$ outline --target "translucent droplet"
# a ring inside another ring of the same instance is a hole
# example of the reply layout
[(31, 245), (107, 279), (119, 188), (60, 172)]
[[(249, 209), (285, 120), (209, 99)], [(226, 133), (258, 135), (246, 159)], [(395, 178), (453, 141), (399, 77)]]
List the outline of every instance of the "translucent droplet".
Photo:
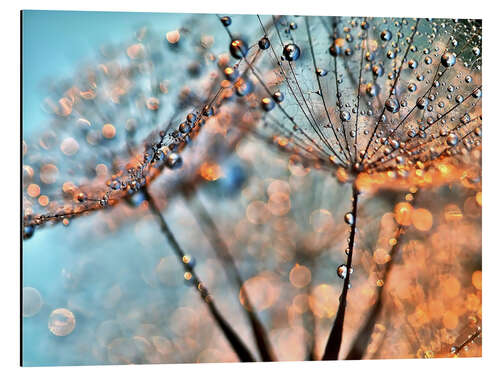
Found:
[(450, 133), (447, 138), (446, 141), (446, 143), (450, 146), (454, 146), (458, 143), (459, 139), (457, 135), (453, 133)]
[(42, 298), (40, 294), (37, 289), (30, 287), (24, 287), (22, 294), (23, 298), (22, 303), (23, 317), (31, 317), (35, 315), (39, 312), (41, 308), (43, 303)]
[(260, 49), (265, 50), (269, 48), (270, 46), (270, 42), (268, 38), (266, 37), (264, 37), (260, 39), (258, 44)]
[(273, 99), (278, 103), (279, 103), (283, 102), (284, 98), (284, 94), (279, 91), (278, 91), (273, 94)]
[(351, 117), (350, 113), (347, 111), (343, 111), (340, 113), (340, 117), (342, 121), (349, 121)]
[(441, 62), (443, 66), (447, 67), (451, 67), (455, 65), (456, 61), (456, 57), (454, 53), (449, 52), (445, 52), (442, 56), (441, 58)]
[(58, 308), (60, 309), (53, 310), (49, 317), (48, 327), (52, 334), (56, 336), (66, 336), (70, 334), (74, 330), (76, 321), (74, 315), (70, 310), (63, 308)]
[(301, 53), (300, 49), (296, 44), (292, 43), (286, 45), (283, 50), (283, 54), (284, 58), (288, 61), (295, 61), (299, 58)]
[(261, 101), (261, 106), (264, 111), (270, 111), (274, 108), (275, 104), (275, 103), (272, 99), (268, 97), (264, 97)]
[(230, 47), (230, 52), (233, 57), (237, 59), (240, 59), (245, 58), (248, 52), (248, 48), (247, 43), (240, 39), (236, 39), (231, 42)]
[(425, 97), (420, 97), (417, 101), (417, 106), (419, 109), (423, 109), (427, 108), (429, 102), (427, 98)]
[(177, 169), (181, 167), (182, 165), (182, 159), (180, 155), (172, 152), (167, 156), (167, 160), (166, 164), (169, 169)]
[(400, 107), (398, 100), (394, 98), (390, 98), (386, 100), (385, 105), (386, 110), (387, 110), (392, 113), (396, 113), (399, 111)]
[(28, 239), (32, 237), (35, 231), (35, 227), (32, 225), (28, 225), (23, 227), (23, 239)]
[(416, 69), (418, 65), (417, 61), (412, 59), (412, 61), (411, 59), (408, 63), (409, 68), (412, 69)]
[(346, 224), (351, 225), (354, 223), (354, 216), (351, 212), (347, 212), (349, 213), (346, 213), (344, 217), (344, 222), (345, 220)]
[(380, 36), (383, 41), (390, 41), (392, 38), (392, 34), (390, 30), (383, 30)]
[(232, 21), (230, 17), (228, 16), (224, 16), (220, 18), (221, 21), (224, 26), (226, 27), (230, 26)]
[(377, 96), (380, 90), (379, 86), (376, 84), (371, 82), (366, 85), (366, 92), (370, 97), (374, 97)]
[(337, 274), (339, 278), (344, 279), (347, 275), (347, 266), (344, 264), (342, 264), (337, 267)]

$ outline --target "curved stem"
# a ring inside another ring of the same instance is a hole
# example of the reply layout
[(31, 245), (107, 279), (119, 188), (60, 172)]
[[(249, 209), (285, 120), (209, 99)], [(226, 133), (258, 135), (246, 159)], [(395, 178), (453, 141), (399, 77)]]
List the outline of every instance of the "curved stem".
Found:
[(207, 305), (218, 326), (223, 332), (227, 340), (242, 362), (253, 362), (255, 359), (241, 339), (215, 306), (213, 299), (195, 272), (193, 267), (190, 263), (185, 261), (187, 254), (183, 251), (160, 211), (159, 207), (156, 205), (147, 188), (142, 190), (148, 202), (150, 210), (158, 221), (161, 229), (171, 247), (184, 268), (185, 272), (189, 272), (190, 276), (190, 281), (192, 281), (202, 299)]
[(384, 296), (383, 292), (393, 265), (395, 257), (399, 249), (401, 237), (405, 232), (403, 226), (399, 224), (395, 237), (398, 240), (389, 253), (390, 259), (385, 268), (384, 275), (382, 279), (384, 282), (383, 286), (378, 287), (376, 301), (369, 313), (364, 324), (355, 338), (350, 350), (345, 359), (350, 360), (358, 360), (362, 359), (364, 355), (376, 323), (382, 310), (384, 300)]
[(350, 225), (349, 248), (346, 267), (348, 268), (344, 280), (343, 287), (339, 302), (339, 306), (333, 326), (330, 333), (322, 360), (338, 360), (339, 353), (342, 340), (343, 329), (345, 314), (347, 303), (347, 296), (350, 285), (350, 272), (352, 264), (353, 251), (355, 239), (357, 217), (359, 192), (356, 187), (353, 181), (352, 190), (352, 208), (351, 212), (353, 221)]
[(263, 361), (275, 361), (276, 358), (274, 354), (266, 331), (249, 299), (243, 280), (237, 268), (234, 260), (228, 248), (226, 243), (222, 238), (215, 223), (207, 210), (195, 193), (191, 200), (193, 205), (192, 208), (197, 218), (201, 228), (211, 245), (220, 261), (225, 265), (224, 269), (230, 278), (236, 281), (243, 299), (246, 301), (244, 309), (251, 324), (252, 331), (260, 354)]

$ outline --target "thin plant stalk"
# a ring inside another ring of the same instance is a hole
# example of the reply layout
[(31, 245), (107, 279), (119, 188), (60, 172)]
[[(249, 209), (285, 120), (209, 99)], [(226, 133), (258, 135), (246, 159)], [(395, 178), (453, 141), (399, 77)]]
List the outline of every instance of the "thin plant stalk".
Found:
[(345, 314), (347, 303), (347, 296), (350, 285), (350, 271), (352, 268), (352, 264), (353, 252), (355, 240), (358, 205), (359, 192), (354, 183), (352, 184), (352, 209), (350, 213), (352, 215), (352, 219), (350, 222), (350, 231), (348, 252), (346, 268), (347, 268), (346, 274), (344, 280), (343, 287), (335, 320), (328, 339), (322, 360), (338, 360), (342, 339)]
[[(390, 258), (385, 267), (383, 276), (381, 279), (385, 282), (382, 286), (377, 288), (376, 302), (371, 309), (362, 327), (356, 336), (346, 358), (348, 360), (359, 360), (363, 358), (376, 323), (380, 316), (382, 310), (384, 299), (384, 287), (386, 286), (388, 278), (394, 264), (394, 260), (398, 253), (401, 245), (401, 238), (406, 232), (405, 227), (400, 224), (397, 229), (394, 238), (396, 239), (396, 243), (392, 247), (389, 253)], [(414, 199), (416, 198), (416, 194), (414, 194)]]
[(214, 221), (208, 211), (195, 192), (191, 199), (191, 209), (198, 221), (202, 230), (210, 243), (220, 261), (225, 265), (224, 269), (228, 277), (236, 281), (245, 304), (244, 309), (249, 320), (258, 350), (263, 361), (275, 361), (276, 357), (271, 346), (266, 330), (258, 317), (254, 307), (250, 301), (242, 278), (238, 270), (234, 260)]
[(254, 362), (255, 360), (253, 356), (241, 339), (219, 311), (216, 306), (211, 295), (198, 277), (193, 267), (190, 262), (186, 262), (186, 254), (182, 249), (174, 235), (170, 229), (154, 200), (146, 187), (143, 191), (147, 201), (148, 201), (150, 210), (157, 220), (163, 233), (178, 259), (183, 266), (186, 273), (188, 273), (190, 280), (196, 288), (201, 298), (207, 305), (212, 316), (238, 357), (242, 362)]
[(358, 360), (362, 359), (365, 353), (373, 331), (375, 324), (378, 320), (383, 307), (384, 297), (384, 286), (385, 286), (389, 275), (392, 269), (394, 262), (394, 258), (398, 251), (401, 237), (404, 232), (404, 228), (401, 224), (397, 230), (395, 238), (397, 239), (397, 243), (391, 248), (389, 261), (386, 265), (384, 275), (382, 279), (384, 281), (384, 285), (377, 288), (377, 292), (376, 301), (365, 320), (365, 322), (359, 332), (356, 336), (351, 347), (351, 348), (346, 357), (347, 360)]

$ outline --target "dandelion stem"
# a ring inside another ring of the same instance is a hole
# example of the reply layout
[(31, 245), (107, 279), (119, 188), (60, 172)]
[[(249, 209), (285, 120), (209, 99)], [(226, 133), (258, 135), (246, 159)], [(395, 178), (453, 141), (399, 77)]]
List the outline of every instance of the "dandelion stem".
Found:
[(177, 241), (174, 235), (170, 229), (159, 208), (146, 187), (143, 191), (151, 211), (158, 221), (160, 227), (168, 242), (186, 271), (191, 274), (191, 279), (199, 292), (201, 298), (207, 305), (211, 314), (219, 327), (223, 332), (226, 338), (237, 355), (242, 362), (251, 362), (256, 361), (246, 346), (230, 325), (221, 314), (215, 305), (212, 298), (196, 274), (192, 266), (189, 262), (184, 262), (183, 259), (186, 255)]
[(351, 213), (353, 219), (350, 225), (350, 231), (347, 264), (347, 270), (339, 303), (339, 305), (335, 320), (329, 336), (322, 360), (338, 360), (339, 353), (342, 340), (343, 329), (345, 314), (347, 303), (347, 296), (350, 285), (350, 269), (351, 271), (353, 253), (356, 228), (359, 192), (354, 183), (352, 184), (352, 209)]
[(245, 304), (245, 311), (251, 324), (252, 330), (257, 346), (259, 352), (263, 361), (275, 361), (276, 359), (271, 346), (269, 338), (263, 325), (259, 319), (255, 310), (251, 303), (242, 279), (234, 260), (225, 241), (223, 240), (217, 227), (210, 214), (197, 195), (195, 193), (191, 199), (192, 205), (192, 210), (197, 218), (201, 228), (221, 262), (225, 265), (224, 269), (230, 278), (236, 281)]
[(458, 355), (466, 346), (474, 341), (482, 332), (483, 331), (479, 328), (478, 328), (475, 333), (471, 335), (459, 346), (458, 346), (454, 352), (454, 353), (457, 357)]
[(395, 237), (397, 241), (389, 253), (390, 259), (385, 268), (384, 275), (382, 279), (384, 282), (383, 286), (377, 288), (377, 292), (376, 301), (368, 315), (363, 326), (355, 338), (350, 350), (345, 359), (350, 360), (358, 360), (362, 359), (369, 343), (373, 330), (382, 310), (384, 299), (384, 295), (383, 291), (394, 262), (394, 259), (399, 249), (401, 236), (405, 233), (403, 225), (399, 225)]

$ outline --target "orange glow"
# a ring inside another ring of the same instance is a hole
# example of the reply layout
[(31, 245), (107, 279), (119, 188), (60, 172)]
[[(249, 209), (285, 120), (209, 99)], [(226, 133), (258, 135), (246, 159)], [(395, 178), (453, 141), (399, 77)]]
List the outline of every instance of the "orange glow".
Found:
[(457, 327), (458, 323), (458, 318), (456, 314), (454, 312), (450, 311), (446, 311), (443, 317), (443, 325), (448, 329), (454, 329)]
[(40, 189), (39, 185), (35, 184), (30, 184), (27, 189), (27, 191), (28, 195), (34, 198), (38, 197), (39, 194), (40, 196)]
[(246, 213), (247, 218), (251, 223), (256, 224), (263, 224), (269, 220), (269, 212), (265, 203), (261, 201), (253, 201), (247, 206)]
[(381, 248), (377, 248), (379, 249), (376, 249), (373, 255), (374, 261), (378, 264), (384, 264), (388, 262), (391, 258), (387, 251)]
[(203, 163), (200, 169), (200, 173), (203, 179), (207, 180), (208, 181), (214, 181), (218, 179), (222, 176), (222, 172), (220, 167), (217, 163), (209, 161)]
[(58, 114), (61, 116), (66, 117), (70, 115), (72, 111), (73, 105), (72, 101), (69, 99), (65, 97), (64, 97), (59, 100), (59, 107)]
[[(341, 182), (347, 182), (349, 179), (349, 175), (347, 171), (343, 168), (338, 168), (337, 172), (336, 173), (337, 179)], [(359, 189), (359, 186), (358, 187)]]
[(445, 214), (445, 220), (448, 222), (456, 222), (460, 221), (463, 217), (462, 213), (460, 209), (457, 205), (453, 204), (450, 204), (445, 207), (445, 211), (444, 216)]
[(41, 195), (38, 199), (39, 204), (42, 206), (47, 206), (49, 203), (49, 198), (45, 195)]
[(413, 209), (412, 205), (406, 202), (399, 202), (395, 207), (394, 212), (395, 216), (395, 220), (401, 225), (408, 226), (411, 224), (411, 217)]
[(478, 205), (482, 206), (482, 192), (480, 191), (481, 192), (477, 192), (476, 195), (476, 201), (478, 204)]
[(334, 219), (329, 211), (324, 209), (320, 209), (312, 212), (309, 218), (309, 221), (314, 231), (320, 233), (328, 232), (333, 230), (335, 225)]
[(270, 308), (277, 300), (280, 294), (280, 290), (277, 284), (277, 278), (272, 274), (264, 272), (249, 279), (244, 282), (244, 287), (250, 301), (246, 301), (244, 294), (240, 291), (239, 298), (242, 305), (246, 308), (248, 308), (250, 302), (257, 311), (261, 311)]
[(432, 215), (429, 210), (428, 210), (424, 208), (417, 208), (419, 209), (414, 209), (411, 215), (411, 217), (413, 224), (415, 228), (421, 231), (426, 231), (430, 230), (433, 224), (433, 219)]
[(267, 206), (269, 211), (276, 216), (284, 216), (290, 211), (291, 205), (289, 197), (287, 194), (279, 192), (274, 192), (269, 198)]
[(309, 298), (309, 305), (314, 314), (318, 317), (323, 318), (330, 318), (334, 316), (337, 310), (338, 302), (338, 292), (331, 285), (325, 284), (320, 284), (314, 288), (312, 294)]
[(102, 128), (102, 133), (105, 138), (110, 139), (114, 137), (116, 133), (115, 127), (111, 124), (107, 123), (109, 124), (104, 124)]
[(483, 289), (482, 288), (482, 271), (478, 270), (472, 274), (472, 283), (475, 288), (479, 290)]
[(292, 268), (292, 269), (289, 274), (289, 278), (292, 285), (297, 288), (302, 288), (306, 286), (310, 283), (311, 279), (311, 273), (308, 267), (297, 264)]
[(149, 97), (146, 103), (147, 108), (150, 110), (155, 111), (159, 109), (160, 103), (159, 99), (154, 97)]
[(441, 280), (441, 284), (444, 291), (448, 297), (454, 297), (458, 295), (460, 291), (461, 287), (460, 283), (454, 276), (450, 275), (446, 276), (445, 276), (443, 280)]
[(180, 32), (177, 30), (173, 30), (166, 33), (166, 40), (171, 44), (175, 44), (179, 42), (180, 38)]
[(142, 58), (144, 55), (145, 51), (144, 47), (141, 43), (137, 43), (137, 44), (132, 45), (127, 48), (127, 54), (131, 59), (135, 59)]

